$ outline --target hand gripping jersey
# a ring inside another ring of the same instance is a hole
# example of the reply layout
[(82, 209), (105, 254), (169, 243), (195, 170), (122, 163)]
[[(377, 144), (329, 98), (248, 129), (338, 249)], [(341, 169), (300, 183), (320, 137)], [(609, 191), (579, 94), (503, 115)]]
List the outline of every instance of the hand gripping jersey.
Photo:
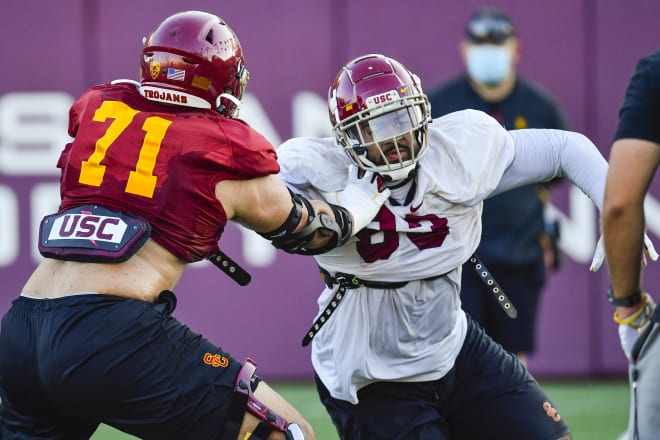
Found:
[(145, 219), (152, 225), (151, 238), (179, 258), (188, 262), (200, 260), (216, 250), (227, 219), (222, 206), (215, 197), (215, 185), (223, 179), (249, 179), (279, 172), (275, 149), (267, 140), (240, 120), (227, 118), (214, 111), (158, 104), (143, 98), (133, 83), (121, 83), (113, 85), (99, 85), (88, 90), (75, 102), (70, 111), (69, 133), (74, 139), (62, 152), (57, 166), (62, 169), (60, 211), (87, 204), (97, 204), (116, 211), (127, 212)]
[[(481, 202), (490, 195), (532, 182), (546, 180), (565, 174), (600, 206), (607, 164), (590, 141), (579, 134), (554, 130), (525, 130), (508, 132), (492, 118), (481, 112), (467, 109), (436, 119), (429, 125), (430, 146), (416, 167), (416, 183), (392, 190), (392, 196), (369, 225), (343, 246), (315, 257), (319, 265), (331, 274), (341, 272), (355, 275), (361, 279), (382, 282), (408, 281), (397, 289), (360, 287), (346, 291), (341, 303), (312, 341), (312, 361), (316, 372), (333, 397), (357, 404), (357, 390), (375, 381), (428, 381), (442, 378), (452, 367), (463, 343), (466, 331), (466, 317), (459, 304), (461, 266), (477, 248), (481, 233)], [(285, 142), (278, 150), (282, 177), (293, 190), (312, 196), (321, 191), (339, 191), (345, 184), (351, 159), (329, 138), (321, 139), (299, 138)], [(318, 298), (319, 310), (323, 310), (333, 299), (337, 288), (326, 288)]]

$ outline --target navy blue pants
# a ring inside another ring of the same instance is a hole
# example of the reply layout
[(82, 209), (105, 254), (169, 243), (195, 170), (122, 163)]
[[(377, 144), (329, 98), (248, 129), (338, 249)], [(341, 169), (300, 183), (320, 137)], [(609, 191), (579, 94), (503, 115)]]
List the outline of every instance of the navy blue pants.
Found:
[(1, 440), (18, 439), (88, 439), (101, 422), (143, 439), (218, 439), (220, 435), (238, 371), (242, 364), (172, 317), (175, 301), (173, 293), (155, 303), (129, 300), (107, 295), (81, 295), (49, 300), (19, 297), (3, 318), (0, 333), (0, 397), (2, 401), (0, 416), (0, 436)]
[(316, 382), (319, 394), (341, 438), (347, 440), (536, 440), (556, 440), (569, 432), (568, 427), (553, 404), (534, 379), (514, 356), (492, 341), (476, 323), (468, 317), (468, 333), (463, 347), (452, 370), (443, 378), (437, 381), (408, 383), (382, 382), (373, 383), (358, 391), (358, 406), (333, 398), (317, 376)]

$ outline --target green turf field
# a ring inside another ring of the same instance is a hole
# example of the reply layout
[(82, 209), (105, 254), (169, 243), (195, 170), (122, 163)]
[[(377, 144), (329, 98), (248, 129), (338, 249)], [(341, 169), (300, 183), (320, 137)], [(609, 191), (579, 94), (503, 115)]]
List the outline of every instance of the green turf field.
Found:
[[(623, 381), (541, 381), (541, 383), (559, 410), (561, 414), (571, 427), (574, 440), (617, 440), (626, 428), (629, 403), (627, 382)], [(315, 390), (311, 383), (272, 383), (273, 387), (298, 408), (315, 429), (318, 440), (334, 440), (338, 438), (331, 422), (317, 398)], [(127, 440), (135, 438), (124, 434), (103, 425), (93, 436), (91, 440)]]

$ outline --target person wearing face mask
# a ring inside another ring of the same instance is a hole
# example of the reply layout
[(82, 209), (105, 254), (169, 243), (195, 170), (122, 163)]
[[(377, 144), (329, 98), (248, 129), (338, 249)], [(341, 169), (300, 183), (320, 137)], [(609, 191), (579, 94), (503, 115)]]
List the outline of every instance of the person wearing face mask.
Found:
[[(505, 348), (516, 355), (526, 366), (527, 356), (535, 351), (536, 327), (539, 302), (548, 274), (560, 267), (560, 254), (557, 247), (559, 232), (557, 223), (544, 219), (544, 207), (549, 198), (549, 185), (539, 183), (522, 187), (484, 200), (482, 241), (476, 253), (491, 272), (518, 310), (517, 319), (510, 319), (488, 293), (489, 288), (472, 267), (464, 267), (462, 277), (463, 287), (461, 295), (463, 309), (482, 325), (488, 334)], [(460, 48), (466, 72), (438, 86), (428, 94), (434, 118), (459, 110), (470, 108), (483, 111), (491, 115), (507, 129), (542, 128), (566, 129), (567, 125), (562, 110), (554, 98), (539, 86), (520, 76), (516, 69), (520, 56), (520, 44), (512, 19), (500, 9), (485, 7), (473, 13), (467, 22), (465, 36)]]

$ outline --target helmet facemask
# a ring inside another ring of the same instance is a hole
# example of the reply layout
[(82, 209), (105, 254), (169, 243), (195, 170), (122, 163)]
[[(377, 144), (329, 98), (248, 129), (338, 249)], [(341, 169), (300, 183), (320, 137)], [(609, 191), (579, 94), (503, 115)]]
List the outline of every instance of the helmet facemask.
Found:
[(240, 65), (237, 70), (236, 77), (238, 94), (235, 95), (230, 87), (225, 87), (224, 92), (219, 95), (216, 100), (216, 110), (222, 114), (226, 114), (229, 118), (238, 118), (240, 109), (241, 101), (250, 77), (247, 69), (242, 65)]
[(389, 180), (401, 180), (407, 178), (414, 169), (417, 162), (428, 149), (428, 102), (426, 96), (422, 94), (400, 97), (396, 91), (390, 91), (384, 101), (382, 94), (377, 98), (367, 98), (366, 103), (367, 108), (354, 114), (337, 124), (334, 128), (338, 143), (361, 168), (378, 174)]

